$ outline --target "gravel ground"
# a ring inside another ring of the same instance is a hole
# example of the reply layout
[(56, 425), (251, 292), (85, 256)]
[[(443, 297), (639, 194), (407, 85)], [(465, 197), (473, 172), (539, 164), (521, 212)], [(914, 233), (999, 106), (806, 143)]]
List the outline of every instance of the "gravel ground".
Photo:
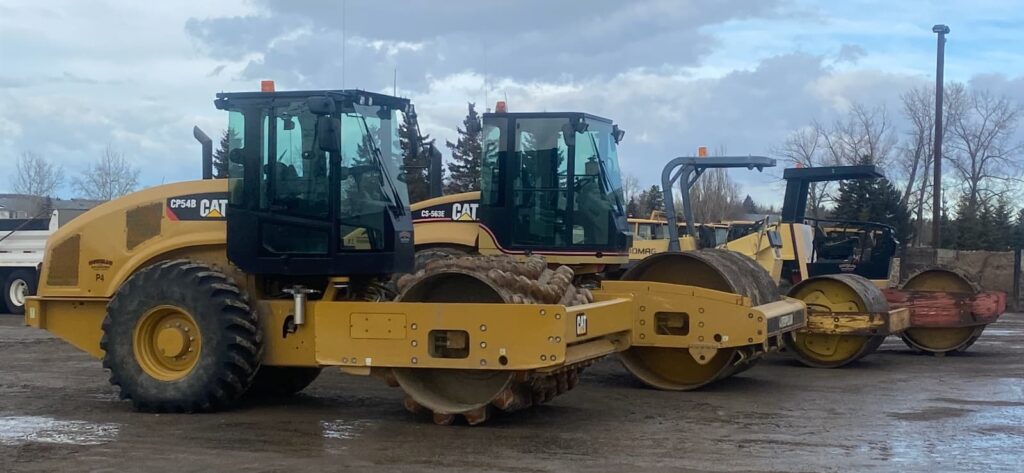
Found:
[(135, 413), (117, 397), (98, 362), (40, 331), (23, 327), (19, 317), (0, 314), (0, 471), (140, 471), (155, 472), (228, 471), (465, 471), (788, 471), (1020, 471), (1024, 456), (1024, 314), (1006, 314), (964, 355), (936, 358), (913, 353), (897, 339), (888, 340), (877, 353), (848, 368), (833, 371), (803, 368), (779, 353), (745, 373), (695, 393), (662, 392), (642, 387), (614, 360), (605, 361), (588, 370), (578, 388), (547, 406), (502, 417), (478, 427), (438, 427), (401, 409), (401, 393), (378, 380), (326, 372), (304, 393), (280, 403), (249, 403), (229, 412), (197, 415), (156, 415)]

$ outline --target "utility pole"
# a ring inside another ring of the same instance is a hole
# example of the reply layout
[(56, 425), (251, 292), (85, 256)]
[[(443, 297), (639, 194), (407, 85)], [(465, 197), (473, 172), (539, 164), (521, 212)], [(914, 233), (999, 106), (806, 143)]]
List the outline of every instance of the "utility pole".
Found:
[(341, 56), (342, 60), (341, 81), (341, 88), (345, 89), (345, 75), (347, 63), (346, 58), (347, 37), (346, 20), (346, 0), (342, 0), (341, 7), (342, 41)]
[(934, 25), (932, 31), (937, 34), (936, 92), (935, 105), (935, 122), (933, 156), (934, 166), (933, 187), (932, 246), (937, 249), (941, 244), (941, 178), (943, 131), (942, 121), (943, 117), (943, 84), (945, 35), (951, 31), (947, 25)]

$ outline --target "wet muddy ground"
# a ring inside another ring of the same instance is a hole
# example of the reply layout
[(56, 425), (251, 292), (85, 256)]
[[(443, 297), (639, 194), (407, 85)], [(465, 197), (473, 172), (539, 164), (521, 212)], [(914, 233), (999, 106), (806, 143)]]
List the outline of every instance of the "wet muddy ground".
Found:
[(223, 471), (617, 471), (810, 471), (1020, 471), (1024, 462), (1024, 314), (1009, 314), (989, 328), (967, 355), (936, 358), (914, 354), (897, 339), (889, 339), (877, 354), (841, 371), (803, 368), (779, 354), (745, 373), (695, 393), (660, 392), (639, 386), (614, 359), (605, 361), (587, 371), (580, 386), (547, 406), (499, 418), (481, 427), (438, 427), (401, 409), (401, 393), (376, 380), (327, 372), (302, 394), (281, 403), (250, 403), (226, 413), (195, 415), (156, 415), (135, 413), (117, 398), (98, 362), (40, 331), (22, 327), (20, 318), (0, 314), (0, 471), (136, 471), (159, 472)]

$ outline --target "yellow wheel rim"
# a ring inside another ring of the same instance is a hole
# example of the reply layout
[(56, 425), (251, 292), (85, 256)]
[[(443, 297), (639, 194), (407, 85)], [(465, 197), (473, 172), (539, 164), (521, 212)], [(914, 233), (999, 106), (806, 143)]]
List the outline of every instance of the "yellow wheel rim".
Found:
[(137, 323), (133, 336), (133, 347), (136, 361), (146, 374), (161, 381), (177, 381), (189, 374), (198, 362), (202, 346), (202, 337), (198, 326), (192, 316), (181, 308), (168, 305), (160, 305), (146, 312)]
[(904, 337), (909, 339), (914, 346), (925, 351), (941, 353), (955, 350), (959, 348), (975, 337), (975, 334), (980, 332), (984, 327), (971, 326), (967, 327), (943, 328), (933, 328), (923, 327), (906, 329)]
[[(871, 336), (820, 334), (822, 333), (793, 332), (791, 347), (796, 351), (798, 356), (812, 363), (819, 364), (841, 364), (857, 358), (871, 340)], [(863, 312), (868, 311), (865, 303), (855, 289), (836, 280), (828, 279), (816, 279), (811, 283), (797, 288), (796, 292), (789, 295), (805, 302), (810, 310), (838, 312)]]
[(623, 363), (637, 378), (651, 386), (666, 390), (685, 390), (694, 389), (726, 376), (733, 369), (730, 365), (736, 350), (728, 348), (719, 350), (711, 360), (705, 364), (698, 363), (686, 349), (657, 347), (645, 347), (641, 346), (632, 348), (620, 354)]
[[(770, 276), (758, 267), (753, 274), (747, 263), (753, 264), (751, 260), (718, 250), (698, 250), (686, 253), (662, 253), (648, 257), (624, 275), (623, 280), (638, 280), (690, 285), (731, 293), (741, 293), (751, 298), (755, 304), (769, 302), (776, 299), (776, 286), (769, 281)], [(662, 347), (634, 346), (620, 354), (620, 360), (631, 373), (646, 384), (663, 390), (691, 390), (732, 375), (750, 366), (755, 361), (747, 361), (747, 365), (735, 366), (738, 348), (720, 348), (710, 360), (695, 360), (687, 349)], [(757, 284), (757, 277), (763, 278), (766, 283), (762, 285)]]
[[(919, 350), (935, 353), (943, 353), (957, 350), (966, 345), (976, 337), (984, 327), (970, 326), (966, 327), (926, 327), (908, 328), (903, 335), (904, 340)], [(977, 290), (966, 280), (958, 274), (947, 270), (937, 269), (923, 272), (914, 276), (904, 284), (903, 290), (928, 291), (939, 291), (957, 293), (973, 293)]]

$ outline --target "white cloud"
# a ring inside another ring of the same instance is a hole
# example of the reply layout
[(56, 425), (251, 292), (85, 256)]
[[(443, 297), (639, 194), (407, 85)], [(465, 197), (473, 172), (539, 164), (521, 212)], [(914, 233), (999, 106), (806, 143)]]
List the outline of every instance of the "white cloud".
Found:
[[(422, 127), (440, 141), (454, 140), (469, 100), (482, 111), (507, 95), (512, 110), (584, 111), (612, 118), (628, 131), (621, 148), (624, 169), (652, 185), (668, 158), (693, 153), (697, 146), (724, 147), (730, 154), (764, 154), (788, 132), (815, 119), (828, 121), (857, 101), (898, 111), (897, 95), (911, 85), (929, 82), (934, 66), (933, 22), (952, 22), (946, 76), (959, 81), (976, 77), (991, 88), (1022, 96), (1024, 53), (1016, 45), (1024, 12), (1009, 1), (947, 2), (762, 2), (672, 1), (567, 3), (538, 0), (533, 3), (466, 2), (347, 2), (345, 85), (390, 93), (396, 68), (399, 92), (416, 102)], [(34, 149), (64, 164), (70, 174), (83, 167), (109, 143), (125, 152), (142, 168), (145, 185), (199, 176), (198, 149), (190, 133), (196, 123), (213, 136), (224, 127), (224, 115), (211, 107), (215, 91), (256, 90), (259, 79), (276, 79), (279, 90), (341, 87), (341, 17), (337, 2), (242, 0), (210, 2), (63, 1), (7, 0), (0, 9), (0, 39), (4, 68), (0, 72), (0, 162), (10, 163), (24, 149)], [(779, 202), (779, 191), (764, 174), (733, 173), (757, 201)]]

